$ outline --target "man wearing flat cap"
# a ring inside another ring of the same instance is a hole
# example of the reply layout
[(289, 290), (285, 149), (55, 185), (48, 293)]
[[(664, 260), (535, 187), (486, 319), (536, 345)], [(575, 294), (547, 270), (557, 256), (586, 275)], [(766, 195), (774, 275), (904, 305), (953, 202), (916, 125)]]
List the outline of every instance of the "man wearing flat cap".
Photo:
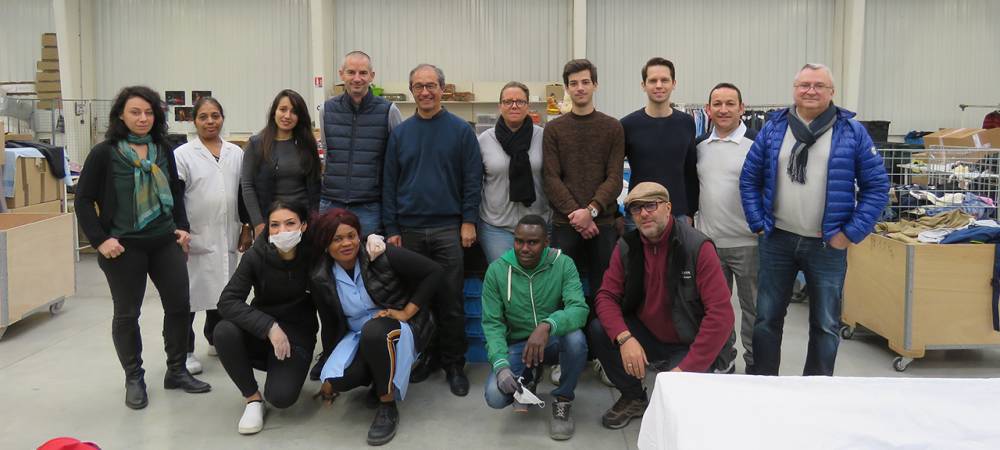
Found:
[(731, 369), (734, 358), (734, 311), (730, 300), (731, 296), (714, 246), (710, 239), (684, 221), (674, 220), (668, 190), (656, 182), (644, 182), (635, 186), (626, 198), (625, 204), (637, 227), (618, 240), (595, 300), (597, 318), (589, 325), (591, 344), (607, 375), (622, 395), (602, 417), (604, 427), (615, 429), (624, 427), (634, 418), (642, 416), (649, 402), (642, 382), (648, 369), (693, 372), (723, 372)]

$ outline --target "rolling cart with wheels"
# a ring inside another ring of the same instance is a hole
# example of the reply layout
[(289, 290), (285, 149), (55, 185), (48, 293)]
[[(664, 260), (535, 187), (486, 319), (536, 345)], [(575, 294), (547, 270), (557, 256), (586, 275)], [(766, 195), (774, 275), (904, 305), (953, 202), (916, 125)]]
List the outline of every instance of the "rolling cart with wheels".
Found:
[(0, 338), (12, 324), (30, 315), (47, 311), (54, 315), (62, 311), (66, 299), (75, 293), (75, 279), (73, 229), (74, 224), (72, 215), (56, 213), (45, 214), (7, 213), (0, 215)]
[(887, 339), (889, 348), (899, 355), (892, 360), (892, 367), (901, 373), (916, 359), (924, 357), (927, 350), (973, 349), (1000, 346), (1000, 332), (992, 328), (992, 280), (995, 246), (988, 244), (909, 244), (874, 234), (848, 250), (848, 269), (844, 290), (841, 337), (847, 339), (853, 337), (856, 327), (860, 326)]

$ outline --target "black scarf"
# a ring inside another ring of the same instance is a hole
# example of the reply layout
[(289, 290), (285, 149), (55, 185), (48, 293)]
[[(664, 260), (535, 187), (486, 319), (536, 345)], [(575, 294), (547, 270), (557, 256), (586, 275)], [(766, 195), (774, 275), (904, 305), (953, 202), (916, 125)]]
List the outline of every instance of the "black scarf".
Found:
[(798, 116), (795, 107), (789, 108), (789, 118), (788, 123), (796, 142), (792, 148), (787, 169), (787, 173), (793, 182), (805, 184), (805, 175), (808, 158), (808, 150), (821, 136), (832, 128), (837, 118), (837, 109), (831, 102), (829, 107), (808, 125)]
[(533, 133), (533, 124), (528, 117), (516, 132), (510, 130), (501, 116), (495, 127), (495, 135), (503, 150), (510, 158), (508, 173), (509, 183), (509, 201), (514, 202), (520, 202), (529, 208), (536, 199), (534, 183), (530, 161), (528, 153), (531, 145)]

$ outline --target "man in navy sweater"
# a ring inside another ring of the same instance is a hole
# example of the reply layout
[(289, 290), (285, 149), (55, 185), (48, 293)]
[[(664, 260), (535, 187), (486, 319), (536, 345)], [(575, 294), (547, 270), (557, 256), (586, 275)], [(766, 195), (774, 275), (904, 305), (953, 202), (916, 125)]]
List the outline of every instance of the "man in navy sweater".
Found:
[(390, 244), (407, 248), (427, 256), (442, 265), (445, 271), (445, 283), (432, 307), (437, 324), (437, 333), (424, 358), (411, 375), (411, 382), (421, 382), (435, 369), (444, 368), (452, 393), (459, 396), (468, 395), (469, 383), (464, 373), (466, 344), (462, 300), (463, 266), (463, 247), (468, 248), (475, 242), (483, 172), (483, 165), (478, 141), (473, 129), (462, 119), (443, 109), (441, 101), (445, 80), (443, 70), (429, 64), (420, 64), (409, 73), (410, 88), (417, 105), (417, 113), (392, 130), (387, 144), (384, 164), (382, 200), (383, 221)]
[[(678, 217), (688, 216), (688, 224), (697, 209), (698, 185), (696, 164), (695, 125), (692, 116), (671, 107), (670, 98), (672, 91), (677, 87), (673, 62), (663, 58), (655, 57), (648, 61), (641, 71), (643, 88), (648, 98), (647, 105), (621, 119), (625, 135), (625, 155), (631, 168), (630, 188), (646, 181), (656, 182), (666, 187), (671, 194), (674, 215)], [(626, 216), (627, 227), (631, 230), (635, 228), (630, 216)]]

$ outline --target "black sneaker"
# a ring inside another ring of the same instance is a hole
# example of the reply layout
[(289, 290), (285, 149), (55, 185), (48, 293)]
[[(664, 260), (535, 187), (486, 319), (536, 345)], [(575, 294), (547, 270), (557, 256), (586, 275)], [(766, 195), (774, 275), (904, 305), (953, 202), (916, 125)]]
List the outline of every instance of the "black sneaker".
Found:
[(380, 446), (389, 442), (394, 438), (399, 420), (399, 414), (395, 402), (389, 403), (381, 403), (376, 411), (375, 417), (367, 435), (367, 443), (372, 446)]
[(644, 397), (640, 398), (629, 398), (622, 395), (610, 409), (606, 411), (602, 418), (602, 425), (610, 429), (618, 429), (626, 427), (632, 419), (642, 417), (648, 404), (648, 400)]

